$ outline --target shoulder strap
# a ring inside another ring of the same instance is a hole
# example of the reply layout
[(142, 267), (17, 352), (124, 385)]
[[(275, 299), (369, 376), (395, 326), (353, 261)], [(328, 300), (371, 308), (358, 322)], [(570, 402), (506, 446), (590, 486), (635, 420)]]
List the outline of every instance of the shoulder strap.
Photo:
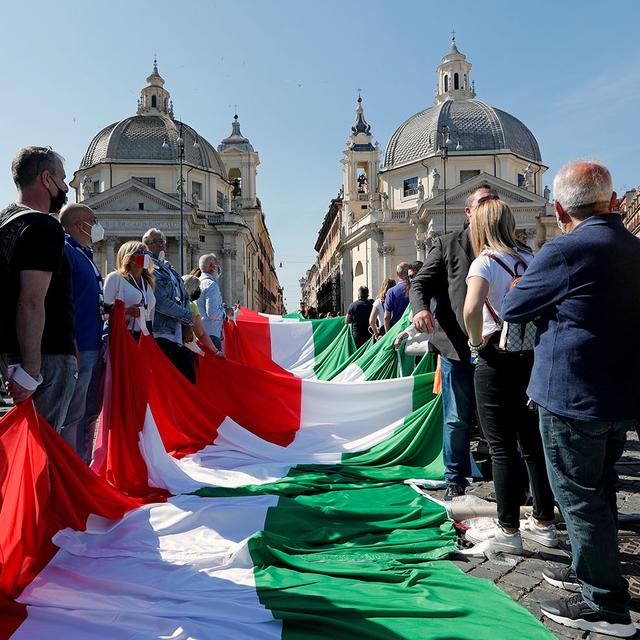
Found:
[(485, 300), (485, 305), (490, 314), (495, 322), (500, 325), (504, 324), (502, 320), (499, 316), (488, 299), (487, 297)]
[(0, 223), (0, 230), (6, 226), (17, 219), (25, 215), (36, 212), (35, 210), (31, 209), (24, 209), (16, 212), (11, 215)]
[(522, 259), (518, 258), (515, 261), (514, 266), (514, 270), (510, 269), (503, 261), (493, 254), (487, 253), (486, 255), (493, 260), (498, 264), (514, 279), (520, 277), (517, 272), (520, 265), (523, 267), (523, 273), (527, 270), (527, 265)]

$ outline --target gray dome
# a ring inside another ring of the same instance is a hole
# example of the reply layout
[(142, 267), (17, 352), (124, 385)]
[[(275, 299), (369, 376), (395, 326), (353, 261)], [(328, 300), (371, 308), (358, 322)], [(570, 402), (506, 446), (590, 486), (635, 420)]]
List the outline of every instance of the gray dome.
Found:
[[(81, 162), (81, 170), (101, 162), (143, 162), (167, 164), (175, 164), (179, 161), (177, 139), (179, 135), (181, 123), (164, 115), (136, 115), (107, 126), (93, 138)], [(184, 141), (185, 163), (218, 173), (221, 177), (226, 178), (226, 173), (222, 160), (212, 145), (187, 125), (182, 122), (182, 134)], [(169, 149), (162, 148), (165, 141), (169, 144)], [(197, 139), (199, 148), (192, 147)]]
[(446, 101), (416, 114), (403, 123), (392, 136), (386, 149), (384, 165), (388, 168), (408, 163), (435, 154), (438, 148), (438, 132), (444, 125), (448, 126), (454, 150), (458, 142), (462, 145), (463, 151), (491, 151), (508, 150), (528, 160), (541, 162), (541, 155), (537, 141), (529, 129), (515, 117), (475, 99), (456, 99)]

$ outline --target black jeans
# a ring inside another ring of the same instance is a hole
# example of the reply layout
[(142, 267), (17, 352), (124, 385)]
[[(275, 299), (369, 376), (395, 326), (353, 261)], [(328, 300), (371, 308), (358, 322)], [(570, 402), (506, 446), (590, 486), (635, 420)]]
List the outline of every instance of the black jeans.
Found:
[(192, 352), (184, 347), (170, 340), (163, 338), (157, 338), (156, 342), (161, 349), (178, 370), (191, 382), (195, 385), (196, 377), (193, 356)]
[(491, 450), (493, 475), (498, 512), (498, 523), (505, 528), (518, 529), (521, 492), (518, 444), (527, 469), (533, 501), (533, 515), (538, 520), (549, 521), (554, 519), (554, 499), (547, 474), (537, 415), (526, 406), (528, 398), (526, 392), (533, 363), (533, 353), (517, 354), (499, 352), (494, 344), (490, 344), (480, 352), (474, 380), (478, 413), (482, 430)]

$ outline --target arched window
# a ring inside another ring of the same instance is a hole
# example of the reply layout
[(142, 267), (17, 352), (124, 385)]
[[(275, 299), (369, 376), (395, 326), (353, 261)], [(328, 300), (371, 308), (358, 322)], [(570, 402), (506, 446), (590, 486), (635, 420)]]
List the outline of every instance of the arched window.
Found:
[(444, 90), (446, 93), (449, 89), (448, 75), (445, 75), (444, 78)]
[(454, 75), (454, 89), (457, 90), (460, 88), (459, 85), (459, 74), (456, 72)]
[(357, 277), (363, 275), (364, 271), (363, 270), (363, 266), (361, 261), (358, 261), (355, 268), (354, 277)]
[(464, 78), (464, 82), (463, 87), (465, 90), (468, 88), (467, 83), (467, 76), (465, 73), (463, 77)]
[(157, 99), (156, 95), (152, 95), (151, 102), (152, 109), (157, 107)]

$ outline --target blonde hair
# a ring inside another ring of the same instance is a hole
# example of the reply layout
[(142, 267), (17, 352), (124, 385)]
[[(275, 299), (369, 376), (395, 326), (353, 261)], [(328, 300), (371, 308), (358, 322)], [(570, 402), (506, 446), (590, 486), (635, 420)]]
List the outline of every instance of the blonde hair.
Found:
[(377, 295), (377, 299), (384, 302), (387, 293), (389, 289), (395, 286), (396, 282), (394, 279), (388, 278), (383, 281), (383, 282), (381, 287)]
[(504, 201), (494, 198), (482, 202), (477, 208), (470, 221), (470, 232), (472, 248), (476, 256), (486, 249), (504, 252), (517, 257), (518, 242), (515, 235), (516, 225), (512, 211)]
[[(124, 243), (118, 250), (116, 257), (116, 270), (125, 277), (129, 275), (130, 271), (130, 261), (139, 249), (147, 250), (145, 246), (142, 242), (132, 240)], [(148, 286), (155, 288), (155, 279), (153, 275), (153, 262), (149, 258), (149, 267), (142, 270), (142, 276)]]

